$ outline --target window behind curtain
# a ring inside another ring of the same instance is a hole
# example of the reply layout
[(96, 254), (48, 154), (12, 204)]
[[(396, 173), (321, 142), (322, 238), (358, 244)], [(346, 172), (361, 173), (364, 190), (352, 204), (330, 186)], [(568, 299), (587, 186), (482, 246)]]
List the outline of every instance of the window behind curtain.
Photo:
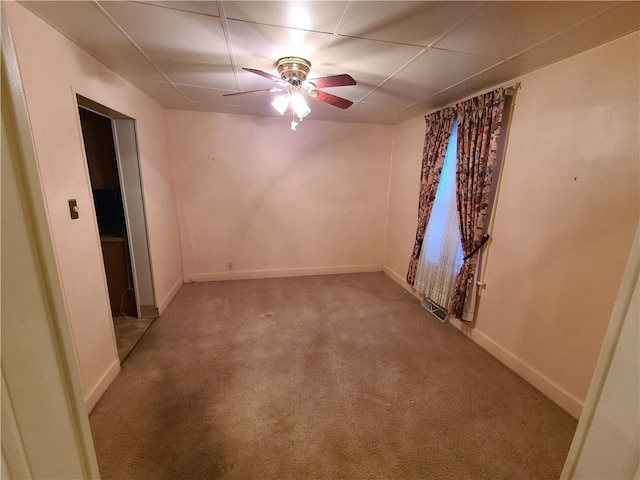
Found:
[(449, 304), (450, 297), (455, 281), (456, 276), (463, 262), (462, 248), (456, 203), (455, 187), (457, 137), (457, 122), (455, 122), (448, 143), (445, 159), (432, 210), (427, 226), (419, 263), (417, 269), (415, 287), (418, 293), (423, 295), (439, 306), (446, 309)]

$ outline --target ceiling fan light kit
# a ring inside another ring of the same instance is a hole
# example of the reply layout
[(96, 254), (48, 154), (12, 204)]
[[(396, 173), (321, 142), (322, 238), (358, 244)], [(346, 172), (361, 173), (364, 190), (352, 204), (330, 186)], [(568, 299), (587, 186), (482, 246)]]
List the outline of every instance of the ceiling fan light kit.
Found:
[(349, 75), (344, 74), (318, 78), (306, 81), (311, 68), (311, 62), (306, 59), (299, 57), (288, 56), (277, 59), (275, 66), (281, 78), (259, 70), (247, 68), (242, 69), (276, 82), (281, 87), (224, 94), (226, 96), (250, 94), (281, 93), (270, 103), (281, 116), (290, 108), (292, 112), (291, 130), (296, 130), (296, 126), (312, 111), (305, 99), (310, 98), (343, 109), (349, 108), (353, 103), (349, 100), (318, 90), (318, 88), (326, 88), (343, 86), (356, 85), (356, 81)]

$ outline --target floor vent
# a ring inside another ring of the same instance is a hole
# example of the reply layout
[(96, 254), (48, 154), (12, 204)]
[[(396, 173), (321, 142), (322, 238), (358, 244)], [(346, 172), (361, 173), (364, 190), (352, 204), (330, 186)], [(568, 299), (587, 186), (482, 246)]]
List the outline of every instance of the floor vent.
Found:
[(448, 314), (443, 308), (432, 302), (432, 301), (425, 297), (421, 302), (421, 305), (428, 311), (444, 324), (447, 320)]

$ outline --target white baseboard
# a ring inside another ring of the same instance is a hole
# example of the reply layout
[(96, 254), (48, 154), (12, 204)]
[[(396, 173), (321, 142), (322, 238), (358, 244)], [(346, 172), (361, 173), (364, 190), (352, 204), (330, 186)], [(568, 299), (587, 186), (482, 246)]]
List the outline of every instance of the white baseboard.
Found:
[(175, 296), (178, 292), (184, 283), (183, 277), (179, 278), (171, 289), (169, 293), (162, 301), (158, 306), (158, 315), (162, 315), (171, 301)]
[[(543, 374), (502, 346), (478, 329), (465, 328), (466, 324), (457, 319), (450, 319), (451, 324), (506, 366), (516, 373), (539, 390), (575, 418), (579, 418), (583, 407), (583, 402), (565, 390)], [(388, 267), (384, 265), (383, 272), (408, 291), (418, 298), (413, 290), (399, 274)]]
[(383, 272), (415, 297), (420, 300), (422, 300), (417, 293), (413, 289), (406, 281), (404, 277), (403, 277), (393, 270), (386, 266), (383, 266)]
[(382, 270), (382, 265), (351, 265), (347, 266), (311, 267), (301, 268), (266, 270), (236, 271), (184, 274), (184, 283), (216, 281), (258, 279), (321, 275), (373, 272), (378, 272)]
[(552, 380), (547, 377), (532, 366), (518, 357), (481, 331), (476, 328), (474, 329), (466, 328), (464, 323), (457, 319), (450, 319), (450, 323), (501, 362), (539, 390), (575, 418), (579, 419), (583, 406), (583, 402), (565, 390)]
[(120, 371), (120, 363), (118, 357), (115, 360), (102, 377), (85, 398), (85, 404), (88, 412), (90, 412)]

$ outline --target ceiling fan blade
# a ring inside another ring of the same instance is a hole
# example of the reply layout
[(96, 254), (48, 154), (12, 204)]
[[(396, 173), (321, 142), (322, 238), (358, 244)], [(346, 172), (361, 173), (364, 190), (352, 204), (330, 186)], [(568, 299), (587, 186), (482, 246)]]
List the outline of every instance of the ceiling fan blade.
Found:
[(312, 83), (318, 88), (326, 88), (343, 86), (356, 85), (357, 83), (350, 75), (346, 74), (339, 75), (335, 75), (308, 80)]
[(318, 91), (316, 97), (310, 97), (315, 100), (319, 101), (344, 109), (349, 108), (354, 103), (351, 101), (322, 91)]
[(237, 92), (225, 94), (222, 95), (224, 96), (231, 96), (247, 94), (258, 94), (273, 93), (281, 91), (283, 89), (273, 88), (271, 89), (263, 89), (247, 91)]
[(243, 68), (243, 70), (250, 72), (268, 79), (279, 82), (283, 80), (282, 79), (266, 72), (260, 70), (248, 68)]

